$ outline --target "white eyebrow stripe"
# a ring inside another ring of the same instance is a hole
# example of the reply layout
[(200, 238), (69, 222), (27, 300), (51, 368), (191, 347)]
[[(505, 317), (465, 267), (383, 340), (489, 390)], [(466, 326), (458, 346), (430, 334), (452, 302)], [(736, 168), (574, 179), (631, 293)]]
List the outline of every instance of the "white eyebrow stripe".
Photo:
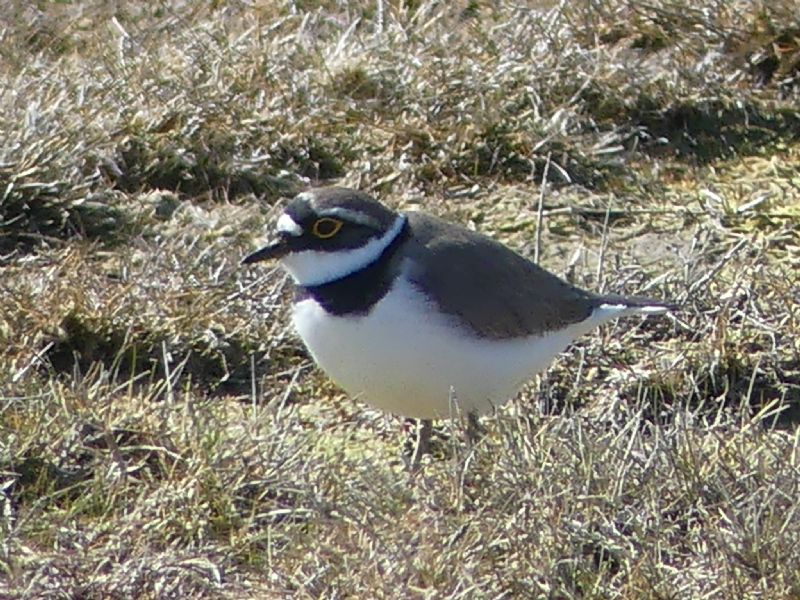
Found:
[(315, 194), (310, 191), (305, 191), (297, 194), (296, 199), (304, 201), (309, 203), (314, 208), (316, 198)]
[(363, 213), (340, 207), (334, 207), (334, 208), (319, 210), (319, 216), (328, 216), (339, 217), (347, 221), (367, 226), (376, 229), (380, 229), (381, 223), (376, 219)]
[(279, 218), (276, 225), (276, 230), (280, 233), (288, 234), (296, 237), (302, 235), (304, 231), (302, 227), (292, 219), (289, 215), (284, 213)]

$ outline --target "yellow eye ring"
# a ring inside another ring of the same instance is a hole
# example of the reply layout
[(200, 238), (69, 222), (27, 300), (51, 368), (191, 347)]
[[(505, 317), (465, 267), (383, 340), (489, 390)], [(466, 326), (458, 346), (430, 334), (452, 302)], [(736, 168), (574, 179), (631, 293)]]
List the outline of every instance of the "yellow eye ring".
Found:
[(321, 239), (327, 239), (331, 238), (337, 234), (343, 225), (342, 221), (332, 218), (324, 217), (315, 221), (312, 228), (313, 235)]

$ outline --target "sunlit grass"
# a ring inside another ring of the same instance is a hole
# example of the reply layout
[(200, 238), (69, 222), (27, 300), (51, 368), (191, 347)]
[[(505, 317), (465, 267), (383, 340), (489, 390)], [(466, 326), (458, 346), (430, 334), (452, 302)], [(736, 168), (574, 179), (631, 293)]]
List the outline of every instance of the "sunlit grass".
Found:
[[(0, 595), (6, 597), (307, 597), (800, 598), (798, 264), (798, 30), (793, 3), (637, 2), (548, 3), (410, 2), (109, 3), (98, 1), (9, 7), (0, 36), (0, 490)], [(285, 199), (304, 187), (332, 182), (363, 188), (396, 207), (425, 209), (490, 234), (590, 290), (648, 294), (682, 304), (674, 317), (620, 321), (586, 337), (499, 413), (482, 421), (487, 433), (475, 448), (465, 447), (460, 423), (442, 424), (434, 454), (416, 475), (405, 469), (403, 423), (347, 398), (317, 371), (287, 324), (290, 290), (279, 270), (240, 268)]]

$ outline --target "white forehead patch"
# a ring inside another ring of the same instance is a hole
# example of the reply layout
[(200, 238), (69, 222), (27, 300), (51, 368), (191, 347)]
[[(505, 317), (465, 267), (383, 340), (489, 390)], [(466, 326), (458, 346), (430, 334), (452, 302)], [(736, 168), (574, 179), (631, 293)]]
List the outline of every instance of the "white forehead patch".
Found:
[(283, 233), (295, 236), (299, 236), (303, 234), (303, 228), (297, 223), (287, 214), (283, 213), (279, 218), (276, 225), (276, 229), (279, 233)]

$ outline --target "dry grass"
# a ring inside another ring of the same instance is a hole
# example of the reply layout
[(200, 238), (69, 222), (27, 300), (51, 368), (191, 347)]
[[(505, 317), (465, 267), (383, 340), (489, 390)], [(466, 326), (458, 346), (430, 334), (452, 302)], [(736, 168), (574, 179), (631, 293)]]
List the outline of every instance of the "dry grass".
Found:
[[(13, 598), (360, 597), (461, 598), (800, 598), (800, 306), (799, 43), (800, 21), (793, 3), (686, 1), (553, 3), (405, 2), (116, 3), (97, 1), (9, 5), (0, 34), (0, 579), (0, 596)], [(673, 298), (684, 306), (673, 318), (618, 322), (586, 338), (497, 415), (485, 419), (486, 437), (473, 451), (462, 446), (459, 423), (442, 425), (439, 451), (416, 476), (404, 470), (402, 423), (348, 400), (315, 369), (286, 325), (287, 288), (279, 271), (238, 268), (284, 198), (306, 185), (333, 180), (372, 191), (396, 206), (419, 206), (492, 234), (583, 286)]]

